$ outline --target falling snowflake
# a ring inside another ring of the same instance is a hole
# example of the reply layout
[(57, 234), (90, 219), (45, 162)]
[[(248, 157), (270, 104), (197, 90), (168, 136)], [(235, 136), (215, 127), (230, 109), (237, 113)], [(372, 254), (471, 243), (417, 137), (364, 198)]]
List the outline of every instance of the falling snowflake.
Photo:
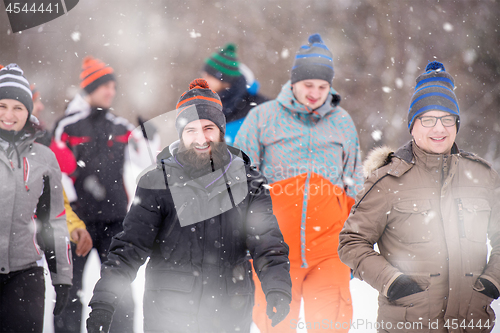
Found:
[(194, 29), (189, 33), (191, 38), (196, 38), (201, 37), (201, 33), (194, 32), (196, 31)]
[(376, 141), (380, 141), (382, 137), (382, 131), (378, 130), (374, 130), (371, 134), (372, 138)]
[(452, 24), (448, 22), (445, 22), (443, 25), (443, 29), (448, 32), (450, 32), (454, 30), (454, 28)]
[(81, 35), (81, 33), (80, 32), (76, 32), (76, 31), (71, 34), (71, 39), (75, 42), (76, 42), (80, 41)]

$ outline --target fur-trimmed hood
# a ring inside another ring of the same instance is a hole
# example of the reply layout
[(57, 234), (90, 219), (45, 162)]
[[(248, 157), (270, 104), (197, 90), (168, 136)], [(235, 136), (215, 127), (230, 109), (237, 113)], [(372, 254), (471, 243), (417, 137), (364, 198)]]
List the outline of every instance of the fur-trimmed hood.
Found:
[(390, 162), (391, 156), (394, 152), (394, 150), (386, 145), (381, 147), (377, 147), (371, 150), (368, 155), (363, 164), (363, 168), (364, 178), (368, 178), (371, 173)]

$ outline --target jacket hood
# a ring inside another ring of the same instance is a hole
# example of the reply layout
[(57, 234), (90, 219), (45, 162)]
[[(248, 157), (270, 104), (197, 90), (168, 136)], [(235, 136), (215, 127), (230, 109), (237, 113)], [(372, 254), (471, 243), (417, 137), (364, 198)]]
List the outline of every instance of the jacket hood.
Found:
[(393, 149), (387, 146), (383, 146), (381, 147), (377, 147), (371, 150), (368, 155), (363, 164), (363, 171), (365, 178), (368, 178), (371, 173), (390, 162), (391, 155), (394, 151)]
[[(408, 165), (413, 164), (414, 160), (413, 145), (413, 141), (409, 141), (409, 142), (395, 151), (391, 148), (387, 146), (378, 147), (371, 150), (363, 164), (363, 168), (364, 176), (367, 177), (376, 170), (390, 163), (393, 156), (403, 161)], [(477, 157), (473, 154), (467, 153), (459, 150), (455, 142), (451, 150), (451, 154), (460, 154), (465, 157), (471, 158), (472, 156)]]
[[(293, 93), (290, 79), (282, 88), (276, 100), (286, 109), (294, 112), (306, 114), (310, 114), (312, 110), (306, 106), (298, 102)], [(314, 111), (322, 117), (324, 117), (328, 113), (335, 110), (335, 108), (339, 105), (341, 100), (341, 97), (331, 86), (329, 94), (325, 103), (319, 108)]]

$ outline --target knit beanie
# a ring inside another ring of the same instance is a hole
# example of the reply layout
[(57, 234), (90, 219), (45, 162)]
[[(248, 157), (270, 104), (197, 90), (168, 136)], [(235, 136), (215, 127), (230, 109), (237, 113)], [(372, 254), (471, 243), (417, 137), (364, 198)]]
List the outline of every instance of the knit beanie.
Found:
[(222, 48), (218, 52), (214, 53), (208, 58), (205, 61), (204, 71), (214, 77), (220, 80), (231, 84), (235, 79), (241, 75), (239, 68), (239, 63), (236, 52), (237, 48), (235, 44), (229, 43)]
[(178, 132), (179, 138), (181, 138), (184, 127), (191, 122), (196, 120), (205, 119), (209, 120), (216, 124), (222, 133), (225, 134), (226, 120), (224, 113), (222, 111), (222, 103), (217, 93), (209, 88), (208, 83), (203, 79), (194, 79), (189, 86), (189, 90), (183, 93), (179, 99), (176, 107), (177, 111), (176, 122), (176, 128)]
[(33, 106), (32, 94), (29, 83), (23, 75), (23, 71), (16, 63), (12, 63), (0, 69), (0, 99), (11, 99), (16, 100), (20, 102), (25, 106), (29, 113), (28, 119), (32, 112)]
[(293, 66), (291, 72), (291, 83), (293, 84), (300, 81), (310, 79), (319, 79), (324, 80), (331, 84), (334, 76), (334, 72), (332, 54), (322, 40), (320, 34), (313, 34), (308, 38), (309, 45), (303, 45), (296, 54)]
[(82, 71), (80, 75), (81, 82), (80, 87), (88, 94), (90, 94), (101, 85), (110, 81), (115, 81), (115, 77), (113, 73), (114, 72), (112, 68), (108, 66), (98, 59), (96, 59), (91, 56), (88, 56), (84, 58), (82, 65)]
[(453, 90), (455, 88), (453, 76), (447, 73), (443, 64), (434, 60), (426, 66), (425, 72), (417, 77), (415, 90), (411, 99), (408, 116), (408, 128), (411, 133), (415, 119), (419, 116), (426, 112), (435, 110), (444, 111), (457, 116), (457, 133), (459, 128), (459, 108), (456, 96)]

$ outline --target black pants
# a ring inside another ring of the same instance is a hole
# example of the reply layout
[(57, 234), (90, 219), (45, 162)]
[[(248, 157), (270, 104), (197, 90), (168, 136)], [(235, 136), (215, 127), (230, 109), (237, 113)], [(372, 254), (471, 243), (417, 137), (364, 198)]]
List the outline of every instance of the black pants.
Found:
[(8, 273), (10, 274), (0, 274), (0, 332), (13, 332), (17, 333), (26, 332), (42, 333), (43, 329), (44, 308), (45, 286), (43, 271), (43, 267), (34, 267), (29, 269)]
[[(82, 291), (82, 281), (84, 268), (89, 256), (83, 257), (76, 256), (76, 245), (72, 243), (73, 263), (73, 286), (70, 290), (69, 302), (62, 313), (54, 318), (54, 329), (55, 333), (63, 333), (80, 332), (82, 316), (82, 304), (80, 298)], [(122, 231), (122, 221), (117, 221), (107, 224), (101, 223), (87, 225), (87, 230), (91, 235), (93, 242), (93, 247), (98, 251), (101, 262), (106, 260), (112, 237)], [(110, 329), (110, 333), (133, 333), (134, 305), (130, 286), (125, 292), (115, 312)]]

